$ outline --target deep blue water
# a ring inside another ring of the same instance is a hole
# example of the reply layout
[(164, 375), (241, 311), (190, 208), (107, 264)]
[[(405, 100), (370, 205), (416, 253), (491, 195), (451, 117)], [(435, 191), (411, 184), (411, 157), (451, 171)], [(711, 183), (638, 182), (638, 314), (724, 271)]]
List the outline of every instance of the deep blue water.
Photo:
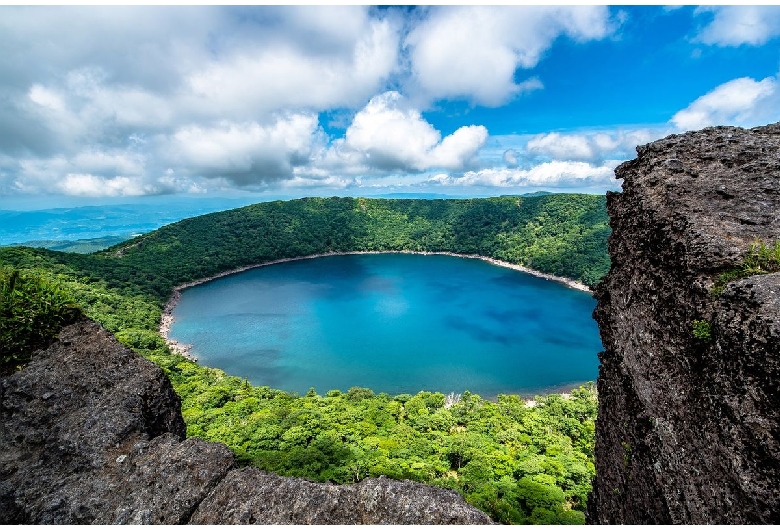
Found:
[(201, 364), (221, 368), (229, 374), (248, 378), (254, 384), (304, 393), (312, 386), (322, 395), (329, 390), (361, 386), (392, 394), (413, 393), (423, 390), (458, 393), (467, 390), (489, 398), (501, 393), (532, 394), (558, 390), (596, 379), (600, 344), (598, 329), (591, 317), (596, 302), (590, 295), (553, 282), (478, 260), (436, 255), (380, 254), (335, 256), (295, 261), (249, 270), (185, 290), (175, 310), (171, 338), (191, 345)]

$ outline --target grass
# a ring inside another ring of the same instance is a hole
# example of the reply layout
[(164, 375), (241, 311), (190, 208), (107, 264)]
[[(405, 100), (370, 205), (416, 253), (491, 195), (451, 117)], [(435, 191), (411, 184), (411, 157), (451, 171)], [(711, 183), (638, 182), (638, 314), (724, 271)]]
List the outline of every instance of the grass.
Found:
[(766, 244), (757, 239), (751, 246), (749, 253), (744, 258), (742, 263), (736, 267), (720, 274), (716, 280), (714, 285), (711, 291), (714, 296), (720, 296), (728, 283), (737, 280), (760, 274), (765, 274), (780, 271), (780, 241), (777, 241), (773, 244)]

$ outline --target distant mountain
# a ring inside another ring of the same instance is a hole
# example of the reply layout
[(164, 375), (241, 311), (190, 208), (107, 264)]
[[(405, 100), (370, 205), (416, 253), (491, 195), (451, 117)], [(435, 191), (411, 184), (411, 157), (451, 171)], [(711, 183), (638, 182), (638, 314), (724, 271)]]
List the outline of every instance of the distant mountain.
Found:
[(33, 246), (44, 246), (51, 249), (53, 242), (71, 242), (108, 237), (120, 237), (113, 244), (125, 239), (152, 231), (163, 226), (183, 219), (214, 212), (240, 207), (257, 201), (257, 197), (244, 199), (211, 198), (195, 199), (172, 198), (166, 201), (158, 200), (148, 203), (61, 208), (27, 211), (0, 210), (0, 245), (6, 245), (39, 243)]
[(99, 251), (123, 242), (131, 238), (128, 236), (106, 236), (106, 237), (60, 241), (56, 240), (34, 240), (21, 243), (22, 246), (41, 248), (63, 252), (67, 252), (85, 254)]
[(550, 195), (553, 193), (546, 191), (536, 191), (538, 192), (534, 192), (526, 193), (519, 196), (523, 197), (536, 197)]
[(382, 195), (373, 196), (373, 198), (400, 199), (440, 199), (461, 198), (453, 196), (444, 194), (430, 193), (405, 193), (397, 192), (399, 193), (380, 194)]

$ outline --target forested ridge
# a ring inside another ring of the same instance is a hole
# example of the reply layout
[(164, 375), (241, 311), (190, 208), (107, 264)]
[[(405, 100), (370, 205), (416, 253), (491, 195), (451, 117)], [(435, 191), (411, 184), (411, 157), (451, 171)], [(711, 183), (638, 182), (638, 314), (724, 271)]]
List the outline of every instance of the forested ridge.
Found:
[[(604, 196), (565, 194), (534, 197), (505, 197), (484, 199), (408, 200), (317, 198), (270, 202), (184, 220), (94, 254), (76, 254), (21, 247), (0, 248), (0, 263), (3, 267), (2, 330), (18, 329), (20, 315), (12, 310), (9, 278), (21, 275), (29, 279), (19, 285), (55, 286), (63, 304), (75, 303), (127, 345), (164, 368), (182, 399), (188, 435), (229, 444), (243, 462), (280, 473), (343, 482), (379, 475), (412, 479), (459, 490), (468, 500), (502, 522), (582, 522), (585, 501), (594, 471), (592, 459), (596, 397), (592, 387), (576, 390), (568, 399), (552, 394), (529, 408), (519, 396), (500, 396), (496, 404), (469, 393), (448, 398), (438, 393), (392, 396), (365, 389), (312, 389), (306, 397), (250, 385), (243, 379), (196, 364), (171, 353), (157, 330), (163, 305), (177, 285), (249, 265), (306, 255), (352, 251), (418, 251), (478, 254), (594, 285), (610, 267), (605, 245), (609, 232)], [(3, 364), (19, 364), (18, 341), (1, 342)], [(60, 314), (40, 308), (43, 321)]]

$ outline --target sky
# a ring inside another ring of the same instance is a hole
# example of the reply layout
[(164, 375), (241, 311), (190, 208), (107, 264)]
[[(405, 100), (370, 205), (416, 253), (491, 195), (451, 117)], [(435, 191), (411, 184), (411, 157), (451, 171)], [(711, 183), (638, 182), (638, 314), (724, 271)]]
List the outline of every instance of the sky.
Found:
[(600, 193), (621, 188), (612, 171), (621, 162), (635, 157), (635, 146), (676, 133), (716, 125), (757, 126), (780, 121), (780, 6), (738, 7), (584, 6), (410, 6), (366, 7), (219, 6), (127, 7), (0, 6), (0, 209), (97, 204), (188, 197), (392, 196), (396, 194), (429, 194), (478, 197), (543, 191)]

